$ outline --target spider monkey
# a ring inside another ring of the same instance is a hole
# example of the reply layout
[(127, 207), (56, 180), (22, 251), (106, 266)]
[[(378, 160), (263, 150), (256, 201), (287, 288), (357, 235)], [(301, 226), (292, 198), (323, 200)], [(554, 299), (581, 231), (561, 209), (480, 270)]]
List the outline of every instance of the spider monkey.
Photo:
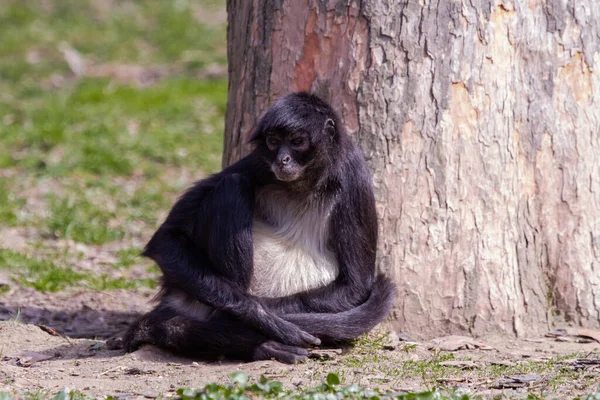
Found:
[(303, 361), (309, 356), (306, 347), (344, 342), (367, 332), (386, 317), (395, 296), (395, 288), (386, 277), (376, 274), (375, 262), (378, 228), (372, 182), (361, 152), (351, 141), (334, 110), (322, 100), (308, 93), (300, 92), (283, 96), (262, 117), (250, 139), (253, 149), (251, 154), (220, 172), (193, 185), (175, 204), (164, 222), (149, 241), (142, 254), (158, 263), (163, 273), (159, 304), (130, 327), (122, 341), (129, 352), (147, 342), (186, 356), (213, 359), (224, 357), (242, 360), (274, 359), (288, 363)]

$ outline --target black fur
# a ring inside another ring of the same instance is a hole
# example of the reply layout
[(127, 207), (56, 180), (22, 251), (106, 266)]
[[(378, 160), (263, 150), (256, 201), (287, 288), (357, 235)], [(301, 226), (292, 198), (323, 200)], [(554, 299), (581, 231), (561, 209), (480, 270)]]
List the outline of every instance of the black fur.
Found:
[[(395, 294), (394, 286), (383, 276), (375, 276), (377, 221), (371, 179), (361, 153), (346, 134), (336, 113), (324, 101), (305, 93), (294, 93), (281, 98), (264, 115), (251, 138), (254, 150), (251, 154), (219, 173), (197, 183), (179, 199), (164, 222), (147, 245), (143, 254), (157, 262), (163, 273), (161, 300), (158, 306), (131, 326), (123, 341), (129, 352), (144, 343), (153, 343), (188, 356), (210, 358), (223, 356), (245, 360), (276, 359), (285, 362), (298, 362), (307, 357), (306, 347), (323, 343), (337, 343), (351, 339), (369, 331), (388, 314)], [(281, 188), (295, 198), (306, 199), (306, 204), (326, 203), (331, 205), (327, 246), (337, 257), (339, 273), (336, 279), (326, 286), (279, 298), (263, 298), (250, 295), (249, 289), (253, 274), (253, 223), (257, 190), (269, 186)], [(205, 304), (208, 312), (201, 317), (193, 311), (182, 311), (169, 302), (174, 297), (186, 304)], [(293, 139), (299, 135), (308, 138), (311, 147), (293, 145)], [(276, 137), (281, 146), (275, 151), (265, 143), (268, 136)], [(289, 165), (282, 164), (282, 154), (291, 156)]]

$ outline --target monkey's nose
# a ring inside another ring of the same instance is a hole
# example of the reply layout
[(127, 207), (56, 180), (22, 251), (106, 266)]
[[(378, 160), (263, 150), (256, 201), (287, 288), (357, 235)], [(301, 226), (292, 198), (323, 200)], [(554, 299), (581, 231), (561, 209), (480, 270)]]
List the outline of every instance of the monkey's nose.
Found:
[(285, 165), (289, 164), (290, 160), (291, 162), (291, 157), (288, 155), (287, 155), (283, 157), (280, 162), (281, 162), (281, 164)]

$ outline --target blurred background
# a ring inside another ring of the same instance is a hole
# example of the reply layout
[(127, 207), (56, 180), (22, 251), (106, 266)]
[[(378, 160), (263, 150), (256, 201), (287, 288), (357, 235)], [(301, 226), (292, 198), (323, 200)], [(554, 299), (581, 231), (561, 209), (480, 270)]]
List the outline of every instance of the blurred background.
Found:
[[(0, 5), (0, 294), (11, 292), (11, 311), (19, 301), (19, 294), (33, 291), (54, 292), (69, 288), (97, 290), (155, 288), (157, 269), (137, 256), (178, 195), (193, 181), (219, 169), (223, 142), (223, 122), (227, 96), (226, 27), (225, 1), (207, 0), (1, 0)], [(8, 318), (7, 302), (0, 317)]]

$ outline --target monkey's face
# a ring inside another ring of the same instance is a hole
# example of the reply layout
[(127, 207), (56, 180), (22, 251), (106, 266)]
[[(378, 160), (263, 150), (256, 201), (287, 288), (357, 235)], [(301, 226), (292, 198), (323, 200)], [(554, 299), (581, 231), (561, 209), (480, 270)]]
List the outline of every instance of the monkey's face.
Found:
[(305, 167), (310, 157), (311, 144), (308, 134), (303, 132), (285, 132), (277, 131), (268, 133), (265, 137), (265, 143), (268, 150), (267, 158), (270, 163), (273, 172), (278, 180), (286, 182), (291, 182), (302, 178)]

